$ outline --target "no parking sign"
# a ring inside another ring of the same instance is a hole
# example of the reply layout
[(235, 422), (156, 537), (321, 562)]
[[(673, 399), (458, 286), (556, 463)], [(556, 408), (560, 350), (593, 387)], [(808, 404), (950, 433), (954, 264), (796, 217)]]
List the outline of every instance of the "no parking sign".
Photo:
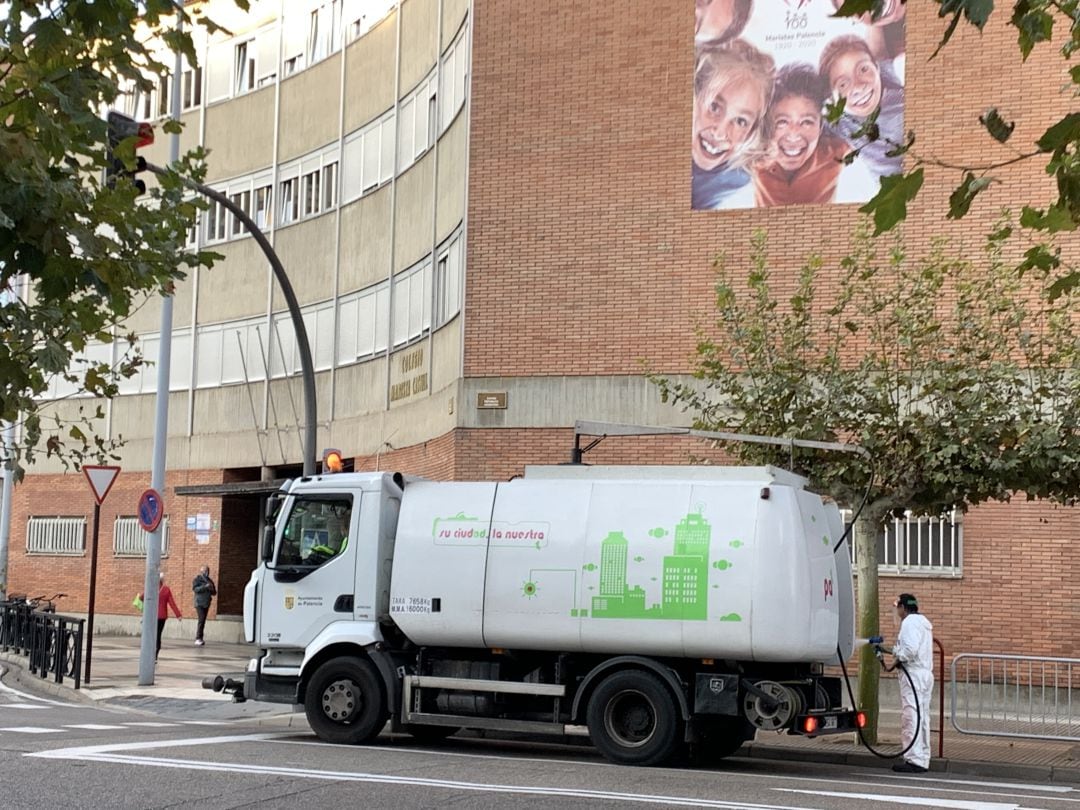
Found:
[(152, 488), (144, 491), (140, 497), (137, 510), (139, 524), (146, 532), (154, 532), (160, 524), (163, 516), (163, 500), (159, 492)]

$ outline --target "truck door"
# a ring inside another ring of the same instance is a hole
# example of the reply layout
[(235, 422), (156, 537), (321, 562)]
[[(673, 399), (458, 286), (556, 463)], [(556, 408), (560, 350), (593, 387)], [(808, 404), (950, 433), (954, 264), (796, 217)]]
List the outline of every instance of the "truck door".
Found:
[(273, 565), (268, 567), (266, 580), (260, 594), (259, 644), (268, 647), (305, 647), (322, 629), (335, 620), (352, 618), (355, 587), (355, 560), (360, 541), (358, 530), (361, 497), (346, 493), (314, 493), (294, 497), (287, 505), (289, 512), (279, 539)]

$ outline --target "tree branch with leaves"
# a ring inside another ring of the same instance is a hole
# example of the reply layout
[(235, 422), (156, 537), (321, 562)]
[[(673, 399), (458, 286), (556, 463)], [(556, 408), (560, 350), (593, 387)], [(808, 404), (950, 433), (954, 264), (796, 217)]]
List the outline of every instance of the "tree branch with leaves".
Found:
[[(716, 261), (715, 321), (699, 324), (690, 378), (651, 375), (664, 399), (692, 415), (694, 428), (826, 441), (855, 442), (870, 451), (877, 475), (854, 534), (859, 563), (860, 637), (878, 634), (876, 543), (886, 518), (907, 512), (935, 515), (993, 500), (1008, 500), (1015, 494), (1072, 503), (1080, 489), (1080, 349), (1067, 299), (1031, 291), (1009, 259), (1014, 230), (1003, 222), (989, 238), (977, 262), (954, 253), (943, 239), (919, 256), (910, 254), (899, 237), (872, 237), (867, 226), (855, 236), (849, 254), (834, 267), (811, 255), (798, 272), (795, 290), (785, 300), (778, 297), (764, 232), (753, 235), (749, 267), (735, 267), (722, 257)], [(795, 471), (809, 476), (814, 487), (844, 506), (855, 507), (869, 484), (871, 468), (859, 458), (794, 448)], [(860, 702), (871, 712), (870, 735), (876, 734), (877, 664), (871, 654), (860, 662)], [(788, 450), (748, 444), (730, 448), (743, 463), (789, 465)]]
[[(975, 198), (989, 189), (998, 179), (995, 173), (1007, 167), (1035, 159), (1046, 159), (1045, 171), (1055, 182), (1056, 198), (1023, 206), (1018, 225), (1038, 236), (1015, 268), (1022, 274), (1034, 270), (1049, 275), (1052, 296), (1064, 295), (1080, 285), (1080, 271), (1052, 240), (1053, 234), (1075, 231), (1080, 225), (1080, 112), (1072, 111), (1049, 124), (1034, 144), (1016, 151), (1011, 157), (997, 161), (964, 163), (940, 160), (915, 148), (918, 132), (909, 132), (906, 143), (891, 144), (891, 155), (907, 155), (910, 168), (905, 172), (882, 178), (880, 190), (861, 210), (873, 216), (877, 234), (890, 230), (906, 219), (908, 206), (923, 188), (924, 166), (934, 166), (955, 172), (960, 178), (949, 199), (948, 219), (960, 219), (967, 215)], [(1026, 61), (1038, 44), (1050, 43), (1057, 28), (1067, 97), (1080, 98), (1080, 65), (1072, 64), (1080, 46), (1080, 0), (1016, 0), (1009, 23), (1016, 30), (1019, 56)], [(946, 47), (962, 20), (982, 32), (996, 10), (993, 0), (937, 0), (939, 17), (950, 20), (931, 59)], [(1009, 143), (1016, 124), (1006, 120), (995, 106), (979, 117), (979, 123), (995, 144)], [(883, 0), (845, 0), (836, 16), (847, 17), (879, 14)], [(843, 115), (844, 99), (839, 99), (827, 110), (827, 117), (835, 123)], [(877, 138), (872, 119), (862, 136), (872, 141)]]
[[(196, 25), (218, 28), (199, 11), (168, 0), (99, 0), (95, 2), (12, 0), (0, 25), (0, 226), (0, 288), (6, 295), (0, 310), (0, 420), (23, 424), (21, 445), (6, 450), (17, 462), (31, 461), (41, 449), (70, 467), (90, 458), (103, 460), (115, 451), (115, 443), (94, 436), (93, 425), (99, 408), (91, 408), (62, 434), (44, 435), (41, 407), (54, 378), (61, 378), (85, 395), (105, 398), (117, 394), (119, 381), (135, 372), (143, 362), (137, 348), (122, 352), (118, 363), (80, 360), (92, 343), (110, 344), (122, 336), (118, 326), (144, 296), (167, 292), (193, 268), (211, 266), (215, 254), (189, 250), (186, 237), (199, 209), (180, 183), (180, 175), (202, 178), (204, 154), (197, 149), (183, 156), (147, 199), (140, 200), (133, 185), (123, 179), (111, 188), (101, 183), (107, 153), (105, 111), (116, 102), (123, 82), (145, 90), (170, 71), (144, 40), (148, 29), (195, 65), (197, 61), (190, 34), (175, 31), (171, 21), (176, 13), (184, 14), (186, 32)], [(130, 166), (135, 160), (133, 138), (119, 146), (116, 155)], [(178, 132), (179, 122), (169, 121), (163, 131)]]

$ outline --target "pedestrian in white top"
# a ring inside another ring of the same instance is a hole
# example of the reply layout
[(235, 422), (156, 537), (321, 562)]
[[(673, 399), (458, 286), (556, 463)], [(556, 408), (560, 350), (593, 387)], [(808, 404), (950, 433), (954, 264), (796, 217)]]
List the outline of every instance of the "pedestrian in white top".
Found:
[(929, 730), (933, 682), (933, 647), (932, 624), (920, 611), (915, 595), (905, 593), (900, 595), (894, 603), (900, 627), (892, 653), (897, 663), (902, 664), (910, 679), (899, 672), (899, 682), (901, 701), (901, 740), (904, 747), (911, 746), (905, 755), (905, 763), (893, 765), (893, 771), (904, 773), (922, 773), (928, 771), (930, 758)]

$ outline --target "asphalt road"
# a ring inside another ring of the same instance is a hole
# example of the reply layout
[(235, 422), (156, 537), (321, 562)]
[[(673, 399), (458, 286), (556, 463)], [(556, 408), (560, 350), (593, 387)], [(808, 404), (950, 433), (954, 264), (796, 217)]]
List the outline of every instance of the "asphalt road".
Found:
[(960, 810), (1080, 810), (1080, 790), (1064, 785), (1030, 784), (930, 774), (917, 777), (895, 775), (886, 770), (734, 758), (712, 768), (630, 768), (608, 764), (586, 746), (455, 737), (437, 746), (415, 744), (405, 737), (383, 737), (375, 745), (351, 748), (323, 745), (303, 726), (288, 728), (289, 718), (242, 715), (231, 704), (200, 701), (162, 701), (152, 706), (91, 706), (46, 699), (0, 685), (0, 806), (7, 808), (238, 808), (255, 806), (293, 810), (308, 808), (503, 808), (705, 807), (761, 810), (861, 808), (883, 810), (918, 807), (954, 808)]

